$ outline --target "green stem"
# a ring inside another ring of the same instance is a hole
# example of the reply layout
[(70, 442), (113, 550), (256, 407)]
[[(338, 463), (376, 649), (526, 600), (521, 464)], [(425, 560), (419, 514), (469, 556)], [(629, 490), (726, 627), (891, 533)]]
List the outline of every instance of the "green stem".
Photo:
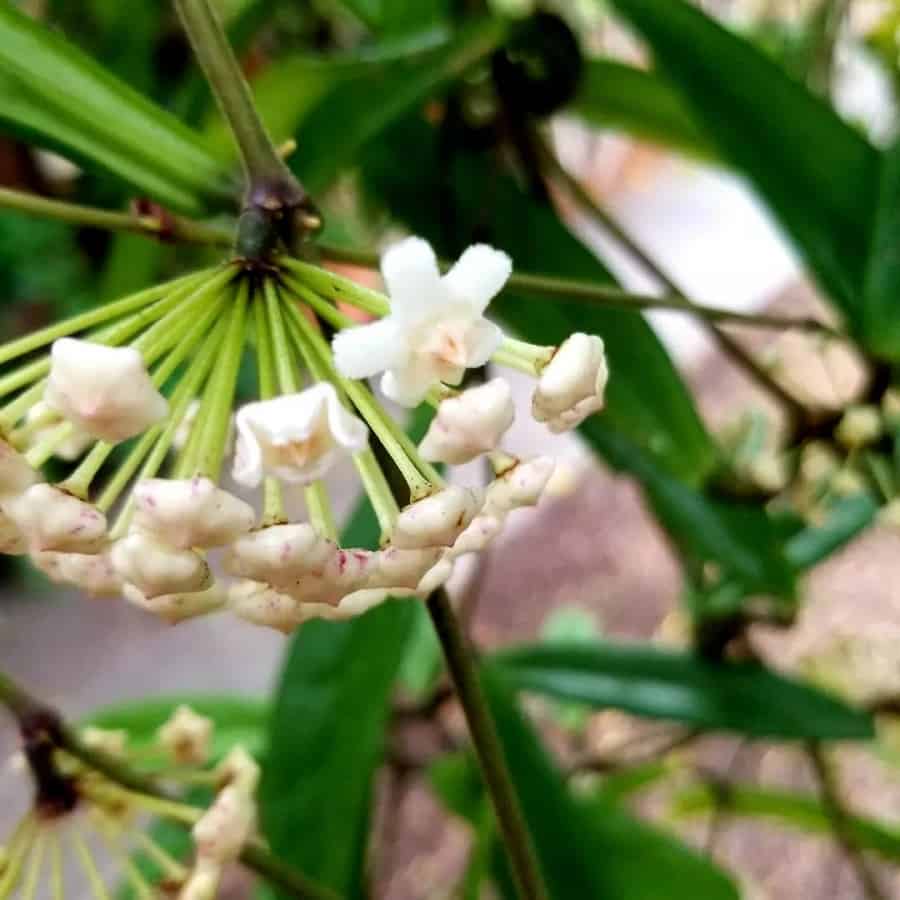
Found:
[(484, 780), (493, 804), (501, 834), (508, 853), (519, 896), (524, 900), (549, 900), (535, 853), (535, 849), (505, 761), (499, 737), (479, 682), (473, 658), (446, 593), (442, 588), (428, 599), (428, 609), (436, 632), (440, 640), (451, 677), (468, 726)]
[(176, 0), (175, 5), (198, 61), (211, 87), (222, 112), (235, 138), (249, 182), (257, 179), (292, 180), (291, 174), (279, 156), (256, 110), (251, 92), (227, 39), (226, 33), (210, 0)]
[[(164, 802), (173, 799), (151, 779), (145, 778), (120, 761), (85, 745), (76, 732), (62, 721), (59, 715), (45, 704), (32, 697), (7, 674), (0, 672), (0, 705), (6, 706), (19, 723), (30, 716), (39, 716), (55, 724), (53, 738), (57, 740), (59, 748), (111, 782), (137, 794)], [(278, 859), (259, 843), (252, 843), (245, 847), (240, 857), (242, 863), (268, 880), (272, 885), (301, 900), (339, 900), (338, 895), (328, 888), (316, 883), (299, 871)], [(178, 804), (189, 809), (190, 804)], [(197, 808), (198, 815), (204, 810)]]
[(0, 187), (0, 207), (25, 214), (53, 219), (77, 226), (92, 227), (110, 230), (134, 232), (163, 240), (217, 246), (229, 246), (233, 240), (233, 228), (175, 216), (167, 212), (158, 214), (144, 215), (113, 211), (41, 197), (30, 193)]
[[(571, 302), (623, 309), (659, 309), (682, 313), (715, 323), (744, 325), (759, 328), (813, 332), (844, 338), (842, 332), (812, 318), (793, 318), (774, 315), (742, 313), (688, 301), (675, 289), (661, 296), (629, 292), (613, 286), (575, 279), (528, 273), (513, 273), (507, 281), (509, 290), (525, 292)], [(372, 314), (383, 315), (390, 309), (386, 299), (376, 292), (355, 284), (352, 280), (307, 263), (284, 259), (283, 264), (302, 277), (325, 297), (346, 302)], [(379, 255), (370, 251), (348, 250), (341, 247), (319, 243), (317, 247), (325, 259), (370, 268), (379, 268)], [(451, 263), (441, 260), (442, 271), (448, 269)], [(647, 256), (635, 247), (649, 263)]]

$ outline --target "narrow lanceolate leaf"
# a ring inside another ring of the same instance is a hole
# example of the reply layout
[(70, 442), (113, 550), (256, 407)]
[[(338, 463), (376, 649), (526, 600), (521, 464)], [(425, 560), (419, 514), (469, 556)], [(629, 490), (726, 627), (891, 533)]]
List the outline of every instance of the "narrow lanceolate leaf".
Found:
[(895, 362), (900, 360), (900, 140), (882, 154), (880, 185), (871, 249), (866, 274), (862, 323), (862, 335), (867, 347), (882, 358)]
[[(559, 772), (518, 709), (513, 695), (500, 672), (489, 666), (483, 669), (483, 682), (490, 708), (498, 729), (504, 753), (532, 838), (551, 899), (590, 898), (594, 900), (685, 900), (735, 900), (739, 896), (733, 884), (719, 869), (672, 837), (634, 819), (612, 804), (575, 800)], [(497, 878), (501, 888), (509, 879)]]
[[(459, 147), (453, 161), (441, 150), (438, 132), (420, 117), (405, 119), (369, 148), (364, 157), (365, 186), (389, 208), (391, 214), (428, 239), (448, 258), (457, 255), (462, 247), (476, 239), (486, 240), (509, 253), (517, 270), (569, 276), (610, 284), (611, 276), (599, 260), (567, 230), (553, 210), (528, 196), (513, 179), (496, 170), (493, 157), (472, 155)], [(592, 429), (622, 432), (647, 451), (659, 466), (692, 484), (702, 483), (716, 463), (716, 451), (700, 420), (686, 386), (648, 324), (639, 313), (562, 303), (543, 296), (504, 291), (492, 303), (489, 312), (503, 320), (513, 334), (541, 344), (559, 343), (574, 331), (594, 332), (604, 339), (612, 373), (607, 392), (607, 407), (603, 414), (592, 418)], [(438, 203), (423, 203), (423, 196), (440, 198)], [(582, 430), (586, 438), (593, 443), (593, 430)]]
[(860, 328), (864, 272), (877, 197), (879, 154), (858, 132), (841, 120), (836, 113), (752, 44), (731, 33), (684, 0), (613, 0), (613, 4), (649, 43), (658, 66), (665, 71), (689, 105), (694, 119), (719, 149), (723, 159), (747, 175), (804, 257), (827, 295), (841, 309), (855, 328)]
[(152, 103), (49, 29), (33, 21), (10, 4), (0, 5), (0, 122), (9, 130), (24, 135), (39, 145), (55, 149), (88, 166), (98, 166), (113, 173), (139, 191), (183, 212), (200, 213), (212, 202), (221, 202), (230, 195), (230, 184), (216, 161), (204, 150), (197, 136), (170, 114)]
[[(506, 34), (506, 24), (496, 19), (486, 18), (467, 23), (446, 45), (428, 55), (399, 61), (364, 80), (354, 80), (340, 85), (326, 95), (305, 119), (296, 154), (291, 159), (292, 166), (310, 190), (322, 190), (344, 169), (356, 163), (359, 150), (388, 126), (490, 55), (499, 45)], [(394, 162), (402, 168), (402, 155)]]
[(805, 528), (794, 535), (785, 543), (784, 552), (787, 559), (797, 572), (801, 572), (819, 563), (851, 541), (874, 522), (878, 511), (878, 505), (870, 496), (863, 494), (839, 500), (829, 511), (828, 516), (824, 523), (818, 526)]
[(601, 708), (618, 708), (643, 716), (675, 720), (702, 729), (730, 731), (752, 736), (788, 739), (865, 739), (873, 737), (872, 717), (813, 687), (779, 675), (755, 664), (713, 663), (684, 652), (665, 650), (645, 645), (598, 642), (590, 646), (581, 643), (528, 645), (496, 653), (491, 660), (517, 688)]
[[(757, 820), (763, 819), (802, 831), (817, 833), (833, 832), (833, 824), (819, 799), (810, 795), (761, 788), (751, 785), (729, 784), (721, 790), (700, 785), (682, 792), (675, 800), (675, 811), (682, 815), (704, 814), (718, 807), (729, 815)], [(846, 826), (855, 846), (862, 850), (869, 850), (890, 861), (900, 862), (900, 831), (893, 825), (858, 816), (848, 816)]]
[(705, 158), (716, 156), (716, 150), (697, 124), (681, 95), (657, 72), (644, 70), (609, 59), (592, 59), (586, 62), (578, 93), (572, 104), (572, 111), (591, 124), (604, 129), (619, 130), (688, 154)]

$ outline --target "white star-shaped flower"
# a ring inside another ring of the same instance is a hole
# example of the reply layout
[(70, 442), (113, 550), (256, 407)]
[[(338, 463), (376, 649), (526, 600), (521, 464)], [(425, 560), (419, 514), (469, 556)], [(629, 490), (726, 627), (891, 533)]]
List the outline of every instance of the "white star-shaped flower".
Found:
[(245, 405), (236, 414), (237, 438), (233, 474), (236, 481), (248, 487), (256, 487), (265, 475), (271, 475), (291, 483), (308, 484), (323, 476), (342, 456), (362, 450), (368, 442), (368, 429), (364, 423), (345, 409), (331, 384), (319, 383), (301, 392)]
[(51, 368), (44, 396), (46, 406), (74, 424), (79, 429), (97, 439), (115, 443), (123, 441), (138, 434), (168, 416), (168, 403), (156, 388), (148, 374), (140, 352), (131, 347), (112, 347), (73, 338), (62, 338), (52, 345)]
[(339, 332), (333, 342), (336, 367), (346, 377), (360, 380), (384, 371), (381, 386), (386, 395), (404, 406), (417, 406), (431, 387), (441, 382), (458, 385), (466, 369), (484, 365), (497, 348), (502, 338), (500, 329), (482, 316), (486, 307), (507, 281), (512, 269), (511, 259), (504, 253), (484, 244), (470, 246), (446, 275), (441, 276), (434, 252), (427, 242), (419, 238), (409, 238), (390, 248), (382, 258), (382, 272), (391, 303), (390, 314), (379, 321)]

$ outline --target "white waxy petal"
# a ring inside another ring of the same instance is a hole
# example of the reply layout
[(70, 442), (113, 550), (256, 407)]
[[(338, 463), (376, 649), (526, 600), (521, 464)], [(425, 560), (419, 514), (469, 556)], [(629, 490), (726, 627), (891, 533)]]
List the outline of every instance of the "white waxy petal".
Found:
[(426, 597), (445, 584), (452, 574), (454, 569), (453, 560), (449, 554), (445, 554), (440, 560), (425, 573), (417, 586), (416, 593), (421, 596)]
[(419, 448), (424, 458), (429, 461), (456, 465), (467, 463), (484, 453), (496, 448), (501, 438), (513, 423), (515, 411), (509, 384), (503, 378), (497, 378), (485, 384), (467, 389), (458, 396), (443, 400)]
[(387, 398), (404, 407), (413, 408), (422, 403), (430, 388), (437, 380), (426, 377), (419, 377), (417, 371), (410, 369), (396, 369), (385, 372), (380, 383), (381, 390)]
[(134, 436), (165, 418), (168, 413), (168, 404), (153, 384), (139, 352), (131, 347), (112, 347), (71, 338), (63, 338), (53, 343), (51, 368), (44, 396), (46, 405), (84, 432), (97, 439), (116, 443)]
[(0, 498), (6, 497), (17, 496), (39, 480), (38, 474), (28, 463), (24, 457), (5, 441), (0, 438)]
[(532, 414), (537, 421), (547, 423), (552, 431), (559, 432), (574, 428), (590, 415), (603, 408), (605, 387), (608, 379), (608, 370), (603, 340), (594, 335), (575, 333), (565, 340), (542, 371), (532, 399)]
[(404, 339), (394, 319), (390, 317), (370, 323), (346, 329), (336, 334), (332, 343), (335, 367), (345, 378), (358, 379), (370, 377), (379, 372), (404, 364), (408, 352), (404, 343)]
[(256, 515), (252, 507), (232, 494), (221, 489), (209, 478), (197, 477), (189, 479), (145, 479), (137, 483), (133, 492), (136, 507), (132, 527), (155, 536), (170, 546), (181, 549), (218, 547), (227, 544), (249, 531), (255, 523)]
[(110, 554), (114, 569), (124, 581), (138, 588), (147, 599), (151, 600), (162, 595), (204, 590), (211, 582), (209, 566), (203, 558), (193, 550), (175, 548), (158, 540), (150, 534), (136, 531), (115, 543)]
[(291, 483), (307, 484), (320, 478), (342, 457), (362, 450), (368, 442), (368, 430), (363, 422), (343, 407), (332, 384), (319, 383), (299, 393), (246, 405), (237, 412), (236, 421), (238, 435), (233, 474), (238, 482), (250, 487), (256, 487), (265, 475), (270, 475)]
[(449, 552), (448, 556), (453, 559), (470, 552), (480, 552), (492, 542), (502, 531), (503, 523), (503, 516), (486, 514), (482, 513), (476, 516), (469, 525), (459, 536)]
[(184, 765), (202, 765), (208, 761), (211, 748), (214, 726), (212, 719), (199, 714), (189, 706), (183, 704), (178, 706), (171, 716), (158, 730), (156, 735), (159, 745), (174, 761)]
[(526, 506), (533, 506), (537, 504), (555, 468), (555, 462), (550, 457), (537, 457), (530, 460), (519, 461), (494, 481), (487, 490), (483, 514), (502, 518), (511, 511)]
[(83, 553), (97, 553), (106, 543), (106, 519), (103, 513), (91, 505), (49, 484), (36, 484), (17, 497), (4, 504), (10, 519), (16, 524), (26, 539), (32, 553), (48, 551)]
[(399, 515), (392, 534), (392, 544), (399, 549), (419, 549), (431, 547), (450, 547), (472, 520), (481, 506), (480, 498), (470, 489), (452, 486), (444, 489), (433, 495), (407, 506)]
[(345, 596), (333, 611), (329, 617), (338, 621), (348, 620), (359, 616), (371, 609), (383, 603), (390, 598), (410, 595), (411, 592), (401, 590), (387, 591), (383, 589), (366, 588), (358, 590)]
[(91, 554), (50, 552), (37, 553), (32, 558), (33, 563), (53, 581), (78, 587), (89, 596), (100, 598), (120, 597), (122, 593), (122, 580), (114, 568), (108, 551)]
[(302, 577), (310, 575), (321, 575), (327, 564), (338, 552), (337, 545), (321, 536), (309, 523), (270, 526), (239, 537), (229, 548), (225, 557), (224, 566), (229, 574), (259, 582), (263, 582), (282, 589), (295, 583)]
[(229, 593), (229, 601), (231, 609), (238, 617), (254, 624), (274, 629), (286, 634), (293, 632), (301, 621), (300, 604), (294, 597), (276, 590), (268, 584), (246, 579), (238, 582), (231, 587)]
[(131, 604), (150, 612), (167, 622), (174, 624), (211, 613), (223, 607), (227, 598), (226, 591), (216, 582), (204, 591), (163, 595), (153, 598), (147, 598), (134, 585), (124, 584), (123, 595)]
[(389, 547), (378, 552), (376, 564), (368, 580), (367, 587), (397, 590), (415, 591), (424, 575), (438, 562), (444, 551), (439, 547), (431, 547), (424, 549), (402, 549), (394, 547)]
[(429, 314), (431, 310), (446, 303), (447, 297), (441, 278), (435, 253), (429, 244), (421, 238), (409, 237), (393, 245), (384, 252), (381, 261), (381, 271), (389, 297), (392, 316), (404, 321), (417, 321)]
[(491, 300), (500, 292), (512, 273), (512, 261), (507, 254), (486, 244), (476, 244), (467, 248), (456, 263), (443, 277), (443, 281), (451, 296), (456, 300), (468, 303), (476, 314), (482, 314)]

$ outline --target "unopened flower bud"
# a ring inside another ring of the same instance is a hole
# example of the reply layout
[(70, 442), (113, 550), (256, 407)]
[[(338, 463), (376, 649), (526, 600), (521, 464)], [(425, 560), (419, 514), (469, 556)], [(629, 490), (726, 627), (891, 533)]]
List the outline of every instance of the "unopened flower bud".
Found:
[(337, 553), (336, 545), (319, 534), (310, 523), (271, 526), (240, 536), (230, 545), (224, 560), (224, 567), (229, 574), (269, 584), (282, 589), (295, 583), (302, 577), (323, 572), (326, 565)]
[(517, 508), (537, 505), (556, 465), (550, 457), (537, 457), (532, 459), (516, 461), (514, 465), (502, 473), (488, 488), (483, 510), (484, 514), (501, 518)]
[(103, 513), (90, 504), (75, 497), (52, 485), (43, 483), (34, 485), (19, 496), (5, 504), (9, 516), (26, 538), (32, 552), (52, 551), (82, 553), (96, 553), (104, 546), (106, 539), (106, 519)]
[(418, 549), (430, 547), (449, 547), (472, 520), (481, 506), (480, 498), (472, 491), (465, 488), (451, 486), (409, 505), (400, 512), (393, 531), (391, 541), (394, 546), (401, 549)]
[(191, 872), (188, 879), (179, 892), (177, 900), (216, 900), (222, 873), (222, 867), (213, 862), (198, 860)]
[(112, 730), (89, 726), (81, 729), (80, 736), (83, 743), (89, 748), (113, 757), (124, 757), (127, 751), (128, 737), (128, 732), (122, 729)]
[(830, 477), (838, 468), (840, 461), (836, 453), (829, 445), (822, 441), (813, 441), (805, 444), (801, 452), (799, 472), (802, 480), (814, 484), (818, 483)]
[(551, 360), (542, 370), (532, 399), (532, 414), (537, 421), (546, 423), (552, 432), (562, 432), (576, 427), (589, 415), (602, 409), (604, 405), (604, 391), (609, 376), (603, 341), (598, 336), (576, 333), (568, 337), (559, 347)]
[(789, 482), (790, 474), (786, 458), (771, 451), (765, 451), (753, 458), (748, 467), (748, 474), (755, 485), (766, 492), (775, 493), (784, 489)]
[(193, 550), (183, 550), (172, 547), (143, 532), (135, 531), (114, 544), (111, 553), (113, 567), (123, 580), (138, 588), (148, 600), (167, 594), (205, 590), (211, 583), (210, 568), (203, 558)]
[(882, 435), (882, 423), (879, 411), (876, 406), (866, 405), (860, 405), (849, 408), (844, 414), (835, 431), (836, 438), (842, 445), (850, 449), (858, 448), (874, 442)]
[(28, 550), (27, 540), (15, 522), (7, 516), (0, 504), (0, 554), (18, 556), (26, 554)]
[(38, 474), (28, 463), (24, 457), (20, 454), (7, 442), (0, 439), (0, 498), (18, 496), (39, 480)]
[(109, 551), (105, 551), (89, 554), (65, 552), (43, 552), (32, 555), (33, 563), (53, 581), (78, 587), (91, 597), (119, 597), (122, 593), (122, 580), (113, 567)]
[(866, 481), (860, 473), (848, 468), (844, 468), (835, 473), (829, 484), (829, 490), (836, 496), (840, 497), (851, 496), (863, 493), (867, 490), (867, 485)]
[(156, 737), (161, 748), (176, 762), (183, 765), (202, 765), (209, 759), (214, 723), (210, 718), (200, 715), (188, 705), (180, 705), (157, 731)]
[(411, 591), (415, 591), (425, 574), (438, 562), (444, 551), (439, 547), (431, 547), (423, 549), (402, 549), (394, 547), (389, 547), (376, 553), (376, 566), (369, 579), (368, 587)]
[(429, 461), (458, 465), (466, 463), (495, 448), (514, 420), (514, 406), (509, 385), (503, 378), (496, 378), (488, 383), (465, 390), (459, 396), (447, 398), (441, 402), (436, 415), (419, 447), (422, 457)]
[(184, 549), (217, 547), (227, 544), (249, 531), (254, 526), (256, 515), (251, 506), (228, 492), (217, 487), (213, 481), (202, 476), (188, 479), (146, 479), (137, 483), (133, 493), (136, 505), (133, 528), (148, 532), (171, 546)]
[(136, 586), (126, 583), (123, 587), (122, 594), (128, 602), (153, 614), (173, 625), (183, 621), (205, 615), (224, 607), (227, 597), (226, 592), (218, 582), (214, 582), (211, 586), (202, 591), (176, 593), (147, 598)]
[(97, 439), (116, 443), (134, 436), (168, 416), (168, 404), (150, 379), (140, 352), (131, 347), (113, 347), (71, 338), (63, 338), (53, 343), (51, 368), (44, 397), (47, 407), (57, 412), (81, 430)]
[(425, 573), (416, 588), (416, 593), (424, 597), (426, 597), (446, 583), (452, 574), (454, 568), (453, 559), (449, 554), (445, 554), (441, 559)]
[(239, 617), (254, 624), (272, 628), (286, 634), (293, 632), (301, 621), (300, 602), (290, 595), (277, 591), (268, 584), (245, 579), (233, 584), (229, 591), (229, 601), (231, 609)]
[(459, 536), (449, 552), (449, 556), (453, 559), (470, 552), (480, 552), (496, 538), (503, 529), (503, 517), (483, 513), (476, 516), (469, 525)]
[(331, 384), (319, 383), (301, 392), (248, 404), (242, 407), (236, 415), (237, 441), (233, 472), (236, 481), (248, 487), (257, 487), (266, 474), (290, 483), (308, 484), (323, 476), (342, 456), (362, 450), (368, 443), (368, 429), (364, 423), (345, 409)]
[[(365, 588), (353, 592), (345, 596), (336, 607), (316, 607), (316, 616), (337, 621), (345, 621), (359, 616), (384, 602), (391, 597), (398, 597), (407, 596), (410, 592), (401, 589), (389, 590), (374, 588)], [(312, 611), (304, 606), (307, 617)]]

